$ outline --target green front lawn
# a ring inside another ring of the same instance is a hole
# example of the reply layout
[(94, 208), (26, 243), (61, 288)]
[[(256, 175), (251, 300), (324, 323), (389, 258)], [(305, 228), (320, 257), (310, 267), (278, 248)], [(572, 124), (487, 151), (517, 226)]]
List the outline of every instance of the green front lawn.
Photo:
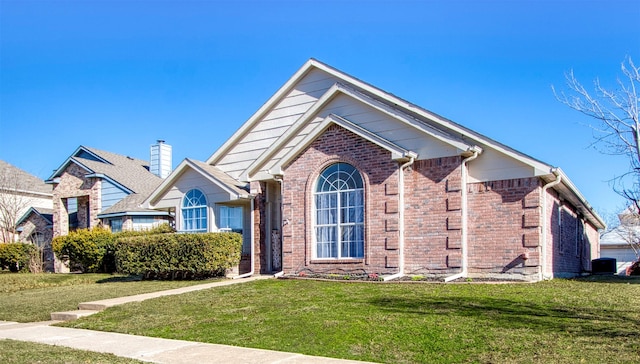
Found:
[(596, 279), (589, 280), (557, 280), (533, 284), (383, 284), (356, 282), (332, 282), (301, 280), (268, 280), (252, 282), (118, 306), (93, 316), (64, 324), (65, 326), (177, 339), (297, 352), (306, 354), (392, 363), (450, 363), (473, 362), (500, 363), (637, 363), (640, 356), (640, 279)]
[(0, 321), (33, 322), (50, 320), (50, 312), (68, 311), (77, 309), (79, 303), (171, 289), (191, 285), (205, 283), (210, 281), (142, 281), (137, 277), (103, 274), (36, 274), (0, 273)]
[(112, 354), (98, 353), (45, 344), (7, 340), (0, 340), (0, 362), (4, 364), (67, 364), (72, 363), (95, 364), (142, 364), (143, 362), (133, 359), (118, 357)]

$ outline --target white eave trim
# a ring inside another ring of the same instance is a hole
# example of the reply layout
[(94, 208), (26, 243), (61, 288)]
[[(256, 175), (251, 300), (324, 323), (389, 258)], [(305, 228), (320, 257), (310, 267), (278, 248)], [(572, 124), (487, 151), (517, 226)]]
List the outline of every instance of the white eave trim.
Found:
[(595, 226), (599, 229), (606, 229), (606, 224), (604, 221), (589, 203), (561, 168), (551, 168), (548, 173), (547, 173), (539, 177), (546, 181), (553, 180), (555, 176), (553, 173), (554, 169), (561, 177), (561, 182), (558, 186), (551, 187), (559, 194), (574, 205), (578, 212), (580, 213)]
[(273, 95), (229, 138), (226, 142), (207, 159), (206, 164), (215, 165), (228, 151), (233, 146), (241, 140), (241, 138), (249, 132), (255, 124), (261, 120), (265, 114), (271, 110), (273, 106), (277, 104), (306, 74), (310, 72), (317, 62), (312, 59), (310, 59)]
[(296, 146), (290, 150), (275, 164), (273, 168), (269, 170), (269, 175), (283, 175), (283, 167), (297, 156), (303, 149), (307, 147), (330, 126), (333, 124), (338, 125), (346, 129), (364, 139), (375, 144), (391, 153), (394, 160), (404, 160), (412, 158), (417, 158), (417, 154), (401, 147), (355, 124), (344, 118), (334, 114), (330, 114), (320, 123), (300, 142)]
[[(314, 118), (318, 112), (339, 94), (343, 94), (371, 107), (380, 112), (411, 127), (461, 151), (467, 151), (472, 145), (417, 120), (407, 115), (361, 93), (343, 84), (336, 83), (319, 98), (313, 106), (279, 137), (277, 141), (266, 150), (248, 167), (243, 175), (245, 179), (249, 180), (255, 175), (260, 172), (260, 169), (272, 158)], [(376, 138), (388, 144), (394, 144), (384, 139), (376, 136)], [(347, 121), (347, 123), (363, 130), (365, 130), (355, 124)], [(374, 135), (373, 133), (366, 131), (370, 135)], [(340, 116), (333, 115), (335, 118)]]
[(176, 169), (172, 171), (170, 175), (143, 201), (142, 206), (149, 207), (155, 204), (157, 198), (165, 193), (183, 173), (188, 168), (190, 168), (198, 173), (228, 193), (234, 198), (231, 199), (246, 199), (250, 198), (250, 193), (238, 193), (217, 178), (201, 168), (195, 163), (188, 159), (184, 159)]

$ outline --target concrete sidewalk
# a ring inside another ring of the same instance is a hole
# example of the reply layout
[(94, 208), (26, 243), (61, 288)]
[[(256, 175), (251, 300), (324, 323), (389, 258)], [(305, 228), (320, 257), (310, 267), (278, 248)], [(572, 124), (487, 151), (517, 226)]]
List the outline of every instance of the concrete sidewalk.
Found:
[(7, 339), (41, 343), (97, 352), (110, 353), (119, 356), (155, 363), (182, 364), (201, 363), (223, 364), (232, 363), (269, 363), (294, 364), (298, 363), (325, 364), (361, 363), (363, 362), (311, 356), (300, 354), (203, 343), (122, 334), (49, 326), (56, 321), (36, 323), (19, 323), (0, 321), (0, 339)]

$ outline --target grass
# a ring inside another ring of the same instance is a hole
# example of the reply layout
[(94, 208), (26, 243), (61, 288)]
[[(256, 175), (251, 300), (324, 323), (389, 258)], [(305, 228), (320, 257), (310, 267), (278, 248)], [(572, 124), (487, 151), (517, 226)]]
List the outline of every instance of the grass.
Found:
[(78, 350), (57, 346), (35, 343), (25, 342), (10, 340), (0, 340), (0, 362), (4, 364), (63, 364), (74, 363), (97, 364), (135, 364), (143, 362), (132, 359), (118, 357), (114, 355)]
[(29, 274), (1, 273), (0, 278), (0, 320), (22, 322), (33, 322), (50, 320), (50, 313), (77, 309), (79, 303), (84, 302), (132, 295), (176, 288), (191, 285), (203, 283), (202, 281), (142, 281), (137, 277), (102, 274)]
[(573, 363), (635, 363), (640, 355), (640, 339), (638, 333), (640, 322), (640, 279), (592, 278), (587, 280), (556, 280), (534, 284), (377, 284), (358, 282), (332, 282), (305, 280), (264, 280), (118, 306), (93, 316), (64, 324), (65, 326), (186, 340), (296, 352), (313, 355), (391, 363), (462, 363), (466, 362)]

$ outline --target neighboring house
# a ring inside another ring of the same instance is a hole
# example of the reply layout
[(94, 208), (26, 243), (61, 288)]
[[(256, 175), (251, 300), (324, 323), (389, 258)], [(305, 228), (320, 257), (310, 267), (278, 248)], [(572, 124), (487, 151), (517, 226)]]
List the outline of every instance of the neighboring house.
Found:
[(0, 242), (14, 242), (20, 240), (19, 234), (15, 229), (19, 220), (32, 208), (36, 208), (51, 209), (53, 205), (52, 198), (52, 188), (39, 178), (8, 163), (0, 160)]
[[(94, 227), (100, 225), (109, 226), (112, 231), (149, 229), (162, 223), (172, 222), (172, 216), (166, 212), (140, 208), (139, 203), (162, 182), (161, 178), (150, 172), (150, 168), (159, 171), (157, 166), (149, 166), (147, 162), (129, 157), (80, 145), (71, 155), (51, 176), (46, 182), (53, 185), (53, 236), (67, 235), (70, 230)], [(159, 163), (166, 163), (155, 159)]]
[(61, 266), (56, 269), (55, 256), (52, 249), (51, 244), (53, 236), (53, 210), (49, 208), (31, 207), (17, 222), (17, 229), (20, 235), (20, 241), (31, 243), (40, 248), (42, 253), (42, 270), (48, 272), (60, 271)]
[(617, 266), (615, 271), (620, 275), (625, 275), (627, 268), (640, 259), (640, 216), (629, 208), (618, 215), (620, 224), (616, 227), (602, 234), (600, 241), (600, 257), (615, 258)]
[(444, 277), (448, 280), (464, 277), (494, 277), (533, 280), (577, 275), (590, 270), (591, 259), (599, 257), (599, 231), (606, 225), (562, 171), (313, 59), (299, 70), (204, 163), (187, 159), (145, 200), (144, 207), (175, 214), (177, 230), (188, 232), (234, 230), (243, 232), (249, 264), (240, 267), (240, 273), (373, 273), (393, 277), (410, 274)]

